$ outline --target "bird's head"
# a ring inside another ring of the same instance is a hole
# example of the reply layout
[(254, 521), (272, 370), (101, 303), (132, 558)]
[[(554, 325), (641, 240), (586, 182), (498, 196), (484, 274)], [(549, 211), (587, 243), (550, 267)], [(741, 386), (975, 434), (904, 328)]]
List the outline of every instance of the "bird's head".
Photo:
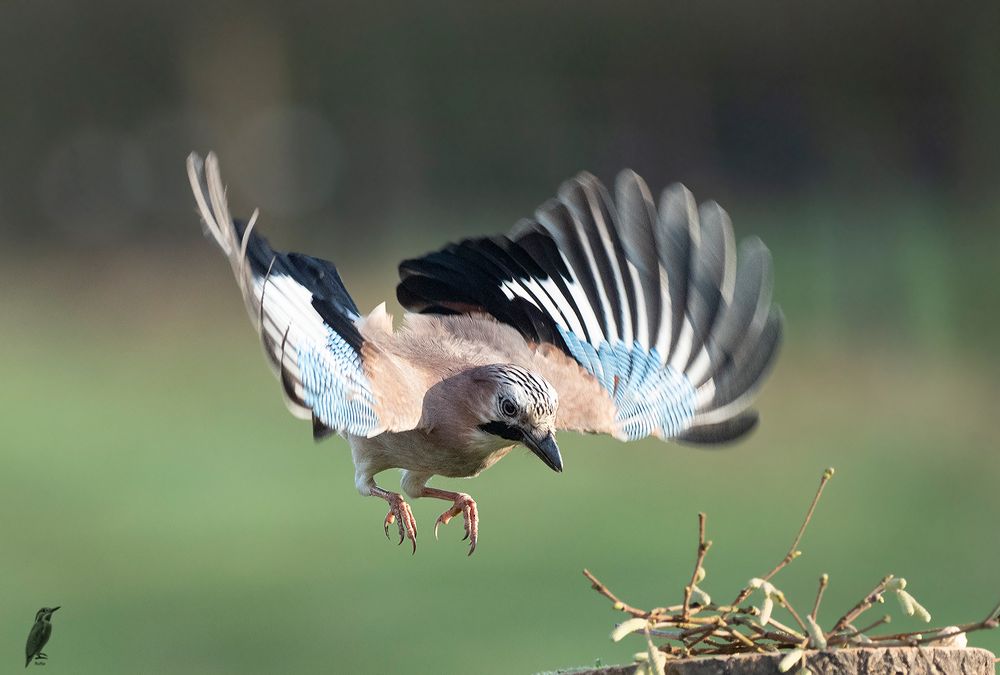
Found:
[(478, 427), (482, 432), (510, 441), (523, 444), (553, 470), (561, 472), (563, 467), (560, 453), (554, 438), (556, 413), (558, 406), (558, 395), (554, 388), (543, 378), (522, 367), (510, 364), (496, 364), (477, 369), (475, 380), (486, 388), (485, 407)]
[(57, 606), (52, 608), (44, 607), (38, 610), (35, 621), (47, 621), (51, 619), (53, 613), (61, 607)]

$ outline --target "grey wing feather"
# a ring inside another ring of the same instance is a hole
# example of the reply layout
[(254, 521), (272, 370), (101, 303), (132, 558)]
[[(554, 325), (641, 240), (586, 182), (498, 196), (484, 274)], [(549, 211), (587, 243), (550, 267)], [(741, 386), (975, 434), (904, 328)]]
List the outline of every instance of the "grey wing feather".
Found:
[(690, 270), (691, 240), (691, 232), (697, 225), (697, 210), (693, 195), (682, 184), (674, 184), (663, 191), (660, 200), (658, 226), (655, 231), (656, 249), (667, 278), (667, 291), (664, 298), (669, 300), (670, 318), (666, 333), (660, 336), (657, 345), (663, 345), (668, 357), (673, 357), (678, 345), (688, 303), (688, 290)]
[[(711, 397), (699, 407), (695, 419), (695, 424), (714, 424), (745, 410), (763, 384), (774, 362), (774, 358), (780, 346), (783, 330), (783, 317), (781, 311), (775, 307), (768, 315), (758, 339), (751, 343), (744, 343), (739, 351), (733, 355), (727, 368), (712, 379)], [(703, 392), (710, 391), (706, 387)]]
[(729, 218), (717, 204), (710, 202), (701, 206), (699, 210), (698, 238), (694, 243), (689, 280), (687, 315), (692, 325), (691, 355), (687, 363), (676, 365), (686, 372), (707, 341), (713, 329), (720, 306), (731, 302), (736, 268), (735, 242)]
[(759, 423), (759, 413), (755, 410), (749, 410), (736, 416), (715, 424), (706, 424), (692, 427), (677, 436), (677, 440), (683, 443), (699, 445), (718, 445), (731, 443), (736, 441), (753, 431)]
[(757, 237), (749, 237), (741, 243), (738, 257), (739, 263), (736, 271), (733, 298), (721, 311), (707, 345), (711, 364), (693, 383), (700, 385), (727, 365), (729, 360), (742, 343), (756, 343), (770, 310), (773, 281), (770, 252)]
[(646, 319), (644, 337), (641, 325), (636, 327), (638, 341), (647, 346), (655, 345), (658, 337), (663, 309), (661, 266), (657, 253), (655, 233), (656, 209), (648, 189), (640, 177), (632, 171), (627, 170), (620, 173), (616, 183), (616, 193), (619, 215), (619, 229), (626, 258), (633, 263), (641, 290), (639, 297), (645, 309)]

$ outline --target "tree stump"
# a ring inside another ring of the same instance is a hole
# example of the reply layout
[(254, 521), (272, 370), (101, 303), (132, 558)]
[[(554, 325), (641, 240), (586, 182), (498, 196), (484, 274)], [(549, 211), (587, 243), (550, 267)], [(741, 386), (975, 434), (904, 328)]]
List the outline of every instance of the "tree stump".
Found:
[[(995, 675), (995, 657), (990, 651), (976, 648), (936, 647), (913, 648), (907, 647), (889, 647), (885, 648), (857, 648), (806, 652), (806, 666), (816, 675)], [(666, 675), (782, 675), (778, 668), (782, 654), (743, 654), (729, 656), (689, 659), (667, 662)], [(575, 675), (631, 675), (635, 669), (634, 664), (571, 672)], [(796, 664), (788, 673), (795, 674), (800, 666)]]

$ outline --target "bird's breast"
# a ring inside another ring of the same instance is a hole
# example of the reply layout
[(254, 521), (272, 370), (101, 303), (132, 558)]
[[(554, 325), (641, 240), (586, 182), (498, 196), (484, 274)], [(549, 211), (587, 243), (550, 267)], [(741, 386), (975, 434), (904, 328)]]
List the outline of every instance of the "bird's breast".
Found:
[(450, 477), (469, 477), (477, 475), (497, 462), (513, 448), (510, 442), (502, 439), (484, 438), (474, 435), (441, 434), (439, 430), (413, 430), (404, 432), (383, 434), (375, 438), (379, 441), (380, 463), (410, 471), (428, 473)]

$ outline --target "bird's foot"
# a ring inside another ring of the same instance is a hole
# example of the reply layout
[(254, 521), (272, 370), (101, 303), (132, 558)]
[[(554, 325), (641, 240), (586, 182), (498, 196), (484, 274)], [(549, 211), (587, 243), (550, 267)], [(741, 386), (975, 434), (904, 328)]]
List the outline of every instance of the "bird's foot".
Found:
[(384, 522), (385, 536), (389, 538), (389, 526), (396, 521), (399, 531), (399, 544), (403, 543), (404, 539), (409, 539), (412, 543), (413, 554), (416, 549), (416, 521), (409, 506), (400, 495), (391, 493), (386, 498), (389, 505), (389, 511)]
[(440, 515), (435, 524), (434, 534), (437, 539), (439, 525), (445, 525), (454, 517), (461, 514), (464, 520), (465, 532), (464, 540), (470, 540), (470, 547), (468, 555), (472, 555), (476, 548), (478, 537), (478, 508), (476, 502), (466, 493), (452, 493), (454, 502), (452, 507)]

